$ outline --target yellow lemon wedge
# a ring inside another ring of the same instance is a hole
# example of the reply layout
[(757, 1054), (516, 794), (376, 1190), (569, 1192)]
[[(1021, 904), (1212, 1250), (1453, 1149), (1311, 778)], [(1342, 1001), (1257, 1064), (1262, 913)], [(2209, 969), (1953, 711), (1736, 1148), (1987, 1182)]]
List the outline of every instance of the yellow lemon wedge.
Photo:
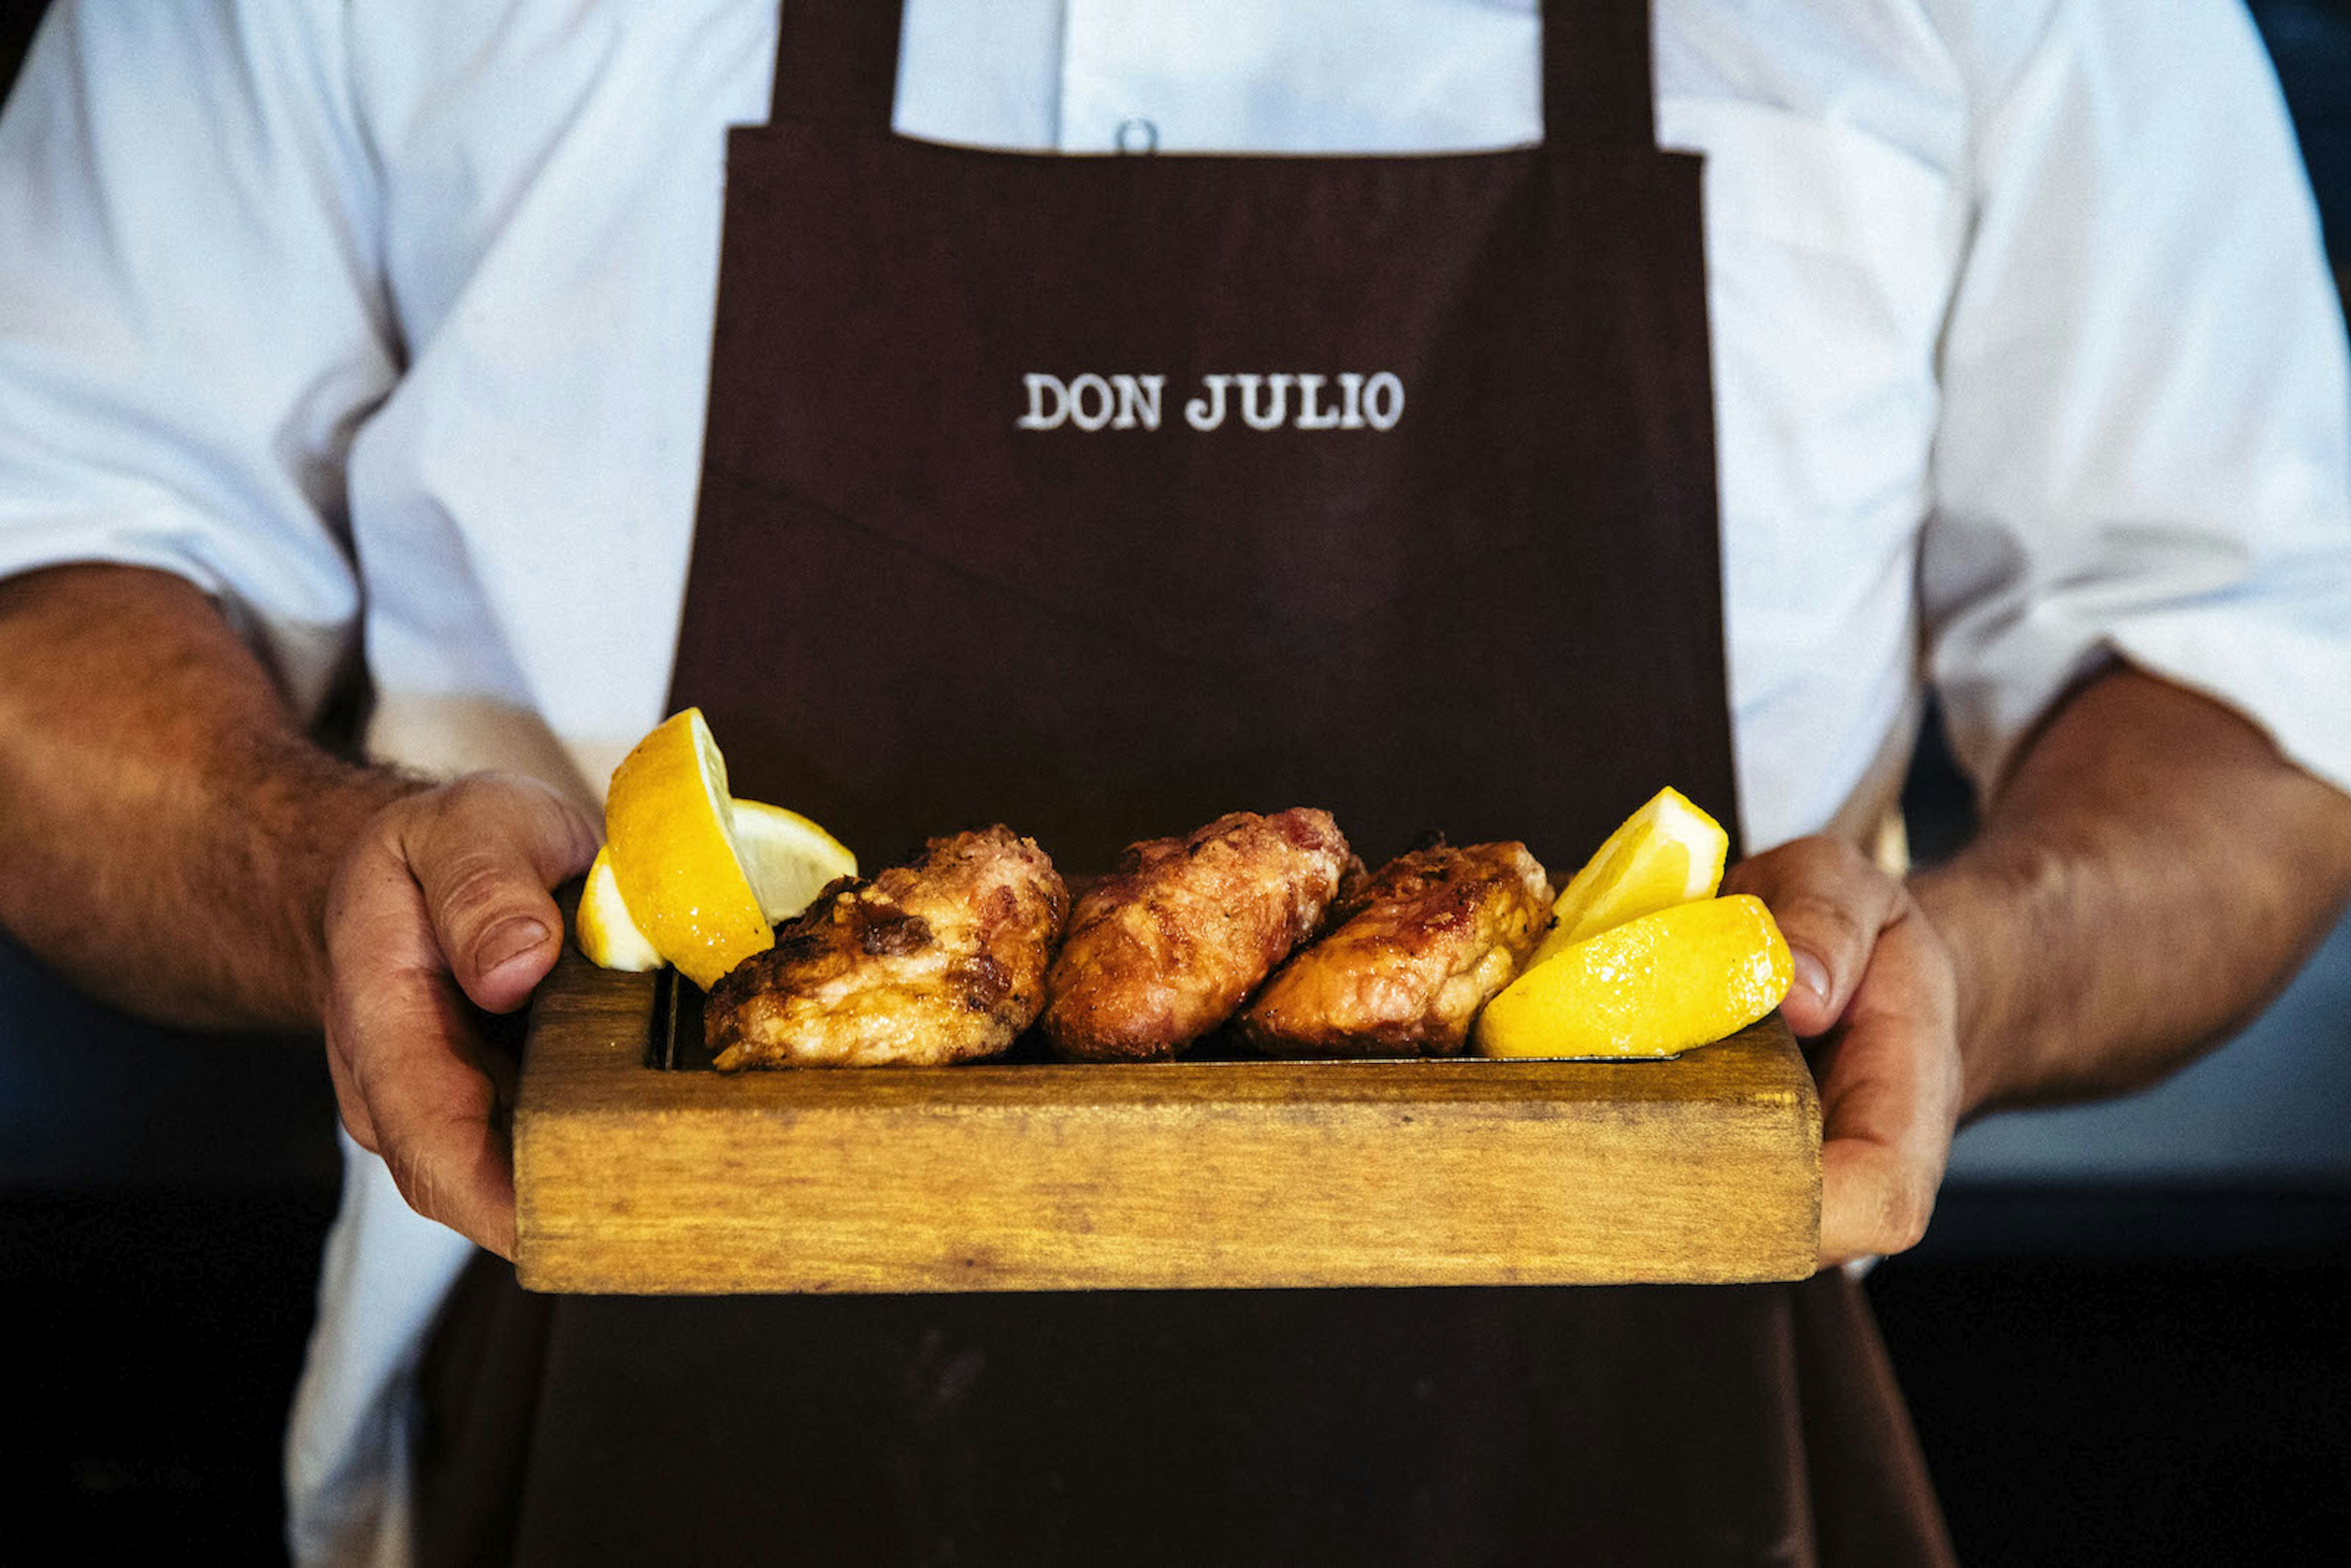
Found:
[(1784, 998), (1793, 977), (1791, 953), (1773, 918), (1760, 898), (1740, 894), (1684, 903), (1626, 922), (1567, 947), (1528, 969), (1488, 1005), (1476, 1024), (1476, 1046), (1485, 1055), (1521, 1057), (1659, 1057), (1713, 1042), (1761, 1019)]
[[(731, 801), (735, 847), (765, 918), (771, 925), (799, 916), (834, 879), (856, 875), (856, 857), (821, 827), (801, 814), (762, 802), (738, 800)], [(636, 972), (657, 969), (664, 960), (631, 916), (612, 871), (609, 846), (600, 851), (589, 873), (577, 914), (577, 936), (583, 954), (601, 967)]]
[(576, 915), (576, 936), (582, 953), (592, 962), (603, 968), (638, 972), (658, 969), (664, 959), (630, 916), (611, 868), (608, 847), (600, 849), (590, 870)]
[(1670, 786), (1661, 790), (1615, 830), (1566, 886), (1554, 904), (1554, 924), (1528, 962), (1530, 968), (1601, 932), (1679, 904), (1713, 897), (1719, 886), (1729, 846), (1728, 834), (1714, 819)]
[(767, 920), (772, 925), (800, 915), (826, 886), (839, 878), (857, 875), (857, 862), (853, 853), (812, 820), (784, 808), (748, 800), (733, 801), (733, 821), (737, 851)]
[(618, 892), (634, 924), (659, 954), (705, 990), (742, 960), (772, 946), (772, 929), (738, 853), (724, 762), (699, 708), (688, 708), (666, 720), (648, 734), (615, 769), (606, 800), (607, 851)]

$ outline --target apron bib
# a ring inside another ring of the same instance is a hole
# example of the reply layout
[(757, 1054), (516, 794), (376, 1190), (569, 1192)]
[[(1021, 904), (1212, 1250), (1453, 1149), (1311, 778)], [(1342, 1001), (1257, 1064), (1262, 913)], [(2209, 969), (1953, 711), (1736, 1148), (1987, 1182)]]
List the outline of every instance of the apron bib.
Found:
[[(1018, 155), (933, 146), (891, 132), (899, 26), (895, 0), (789, 0), (782, 14), (773, 124), (733, 131), (704, 477), (672, 701), (706, 710), (738, 793), (809, 812), (875, 865), (935, 834), (1000, 821), (1038, 840), (1069, 874), (1103, 872), (1132, 840), (1184, 832), (1228, 810), (1325, 806), (1373, 865), (1430, 827), (1459, 842), (1520, 838), (1563, 878), (1632, 808), (1670, 781), (1736, 831), (1725, 680), (1698, 160), (1655, 149), (1646, 0), (1546, 6), (1541, 146), (1490, 154), (1361, 158)], [(1397, 1562), (1936, 1562), (1949, 1559), (1934, 1500), (1865, 1302), (1842, 1272), (1796, 1286), (683, 1299), (529, 1298), (485, 1254), (453, 1297), (424, 1362), (417, 1513), (423, 1561)]]
[(1655, 150), (1644, 4), (1562, 5), (1545, 46), (1546, 141), (1523, 152), (1375, 158), (1017, 155), (939, 147), (892, 134), (895, 7), (799, 0), (785, 8), (774, 124), (732, 133), (704, 481), (672, 699), (705, 709), (741, 795), (790, 803), (869, 858), (999, 820), (1037, 839), (1068, 873), (1102, 873), (1131, 841), (1184, 832), (1229, 810), (1324, 806), (1373, 865), (1432, 827), (1460, 842), (1518, 838), (1564, 875), (1665, 782), (1736, 823), (1726, 692), (1698, 159)]

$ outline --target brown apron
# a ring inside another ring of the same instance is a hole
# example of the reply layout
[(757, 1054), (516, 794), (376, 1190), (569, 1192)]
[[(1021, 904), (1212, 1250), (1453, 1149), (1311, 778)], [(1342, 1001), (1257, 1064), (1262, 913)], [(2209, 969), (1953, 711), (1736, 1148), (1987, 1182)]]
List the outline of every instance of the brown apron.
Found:
[[(673, 698), (706, 710), (739, 793), (807, 810), (873, 862), (956, 827), (1009, 822), (1076, 873), (1103, 870), (1131, 840), (1184, 831), (1227, 810), (1323, 805), (1374, 863), (1431, 827), (1459, 841), (1520, 837), (1551, 866), (1570, 867), (1665, 781), (1736, 822), (1722, 638), (1698, 161), (1655, 149), (1646, 0), (1595, 0), (1545, 8), (1542, 145), (1502, 153), (1367, 158), (1028, 156), (932, 146), (891, 132), (898, 5), (794, 0), (783, 8), (773, 124), (733, 132), (703, 486)], [(427, 1561), (735, 1560), (1923, 1562), (1947, 1555), (1931, 1493), (1864, 1303), (1843, 1276), (1760, 1289), (1263, 1292), (693, 1301), (525, 1297), (487, 1260), (462, 1286), (429, 1354), (418, 1498)]]

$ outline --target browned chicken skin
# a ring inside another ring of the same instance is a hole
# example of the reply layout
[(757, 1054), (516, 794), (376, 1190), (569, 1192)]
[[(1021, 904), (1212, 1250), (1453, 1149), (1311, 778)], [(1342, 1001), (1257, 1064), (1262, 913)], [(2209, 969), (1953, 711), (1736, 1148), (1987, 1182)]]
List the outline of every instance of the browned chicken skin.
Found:
[(1270, 1055), (1348, 1057), (1452, 1055), (1462, 1051), (1476, 1015), (1514, 976), (1549, 923), (1552, 894), (1543, 869), (1520, 842), (1422, 849), (1391, 862), (1332, 909), (1332, 931), (1281, 968), (1237, 1022), (1238, 1033)]
[(806, 913), (778, 930), (775, 947), (746, 961), (717, 982), (705, 1007), (705, 1037), (720, 1071), (785, 1066), (929, 1065), (966, 1061), (1002, 1052), (1033, 1020), (1044, 999), (1044, 976), (1069, 906), (1067, 890), (1045, 852), (1001, 825), (929, 841), (925, 855), (912, 865), (885, 870), (871, 883), (847, 878), (827, 889)]
[(1336, 824), (1326, 811), (1301, 807), (1270, 816), (1228, 813), (1187, 836), (1139, 842), (1129, 849), (1117, 872), (1093, 885), (1078, 901), (1062, 950), (1049, 975), (1043, 1028), (1061, 1055), (1087, 1060), (1144, 1061), (1169, 1057), (1223, 1023), (1277, 964), (1317, 928), (1352, 857)]

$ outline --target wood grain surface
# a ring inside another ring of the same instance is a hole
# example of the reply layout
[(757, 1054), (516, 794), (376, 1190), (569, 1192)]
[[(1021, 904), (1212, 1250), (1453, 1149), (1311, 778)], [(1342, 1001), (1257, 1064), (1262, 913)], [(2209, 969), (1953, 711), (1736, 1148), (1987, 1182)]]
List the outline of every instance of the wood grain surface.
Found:
[(569, 947), (533, 1007), (515, 1126), (522, 1284), (536, 1291), (640, 1293), (892, 1291), (1760, 1281), (1804, 1278), (1813, 1270), (1818, 1227), (1820, 1110), (1809, 1071), (1777, 1014), (1729, 1040), (1668, 1061), (1589, 1063), (1477, 1060), (1345, 1062), (1220, 1061), (717, 1072), (664, 1071), (650, 1064), (656, 977), (597, 970)]

